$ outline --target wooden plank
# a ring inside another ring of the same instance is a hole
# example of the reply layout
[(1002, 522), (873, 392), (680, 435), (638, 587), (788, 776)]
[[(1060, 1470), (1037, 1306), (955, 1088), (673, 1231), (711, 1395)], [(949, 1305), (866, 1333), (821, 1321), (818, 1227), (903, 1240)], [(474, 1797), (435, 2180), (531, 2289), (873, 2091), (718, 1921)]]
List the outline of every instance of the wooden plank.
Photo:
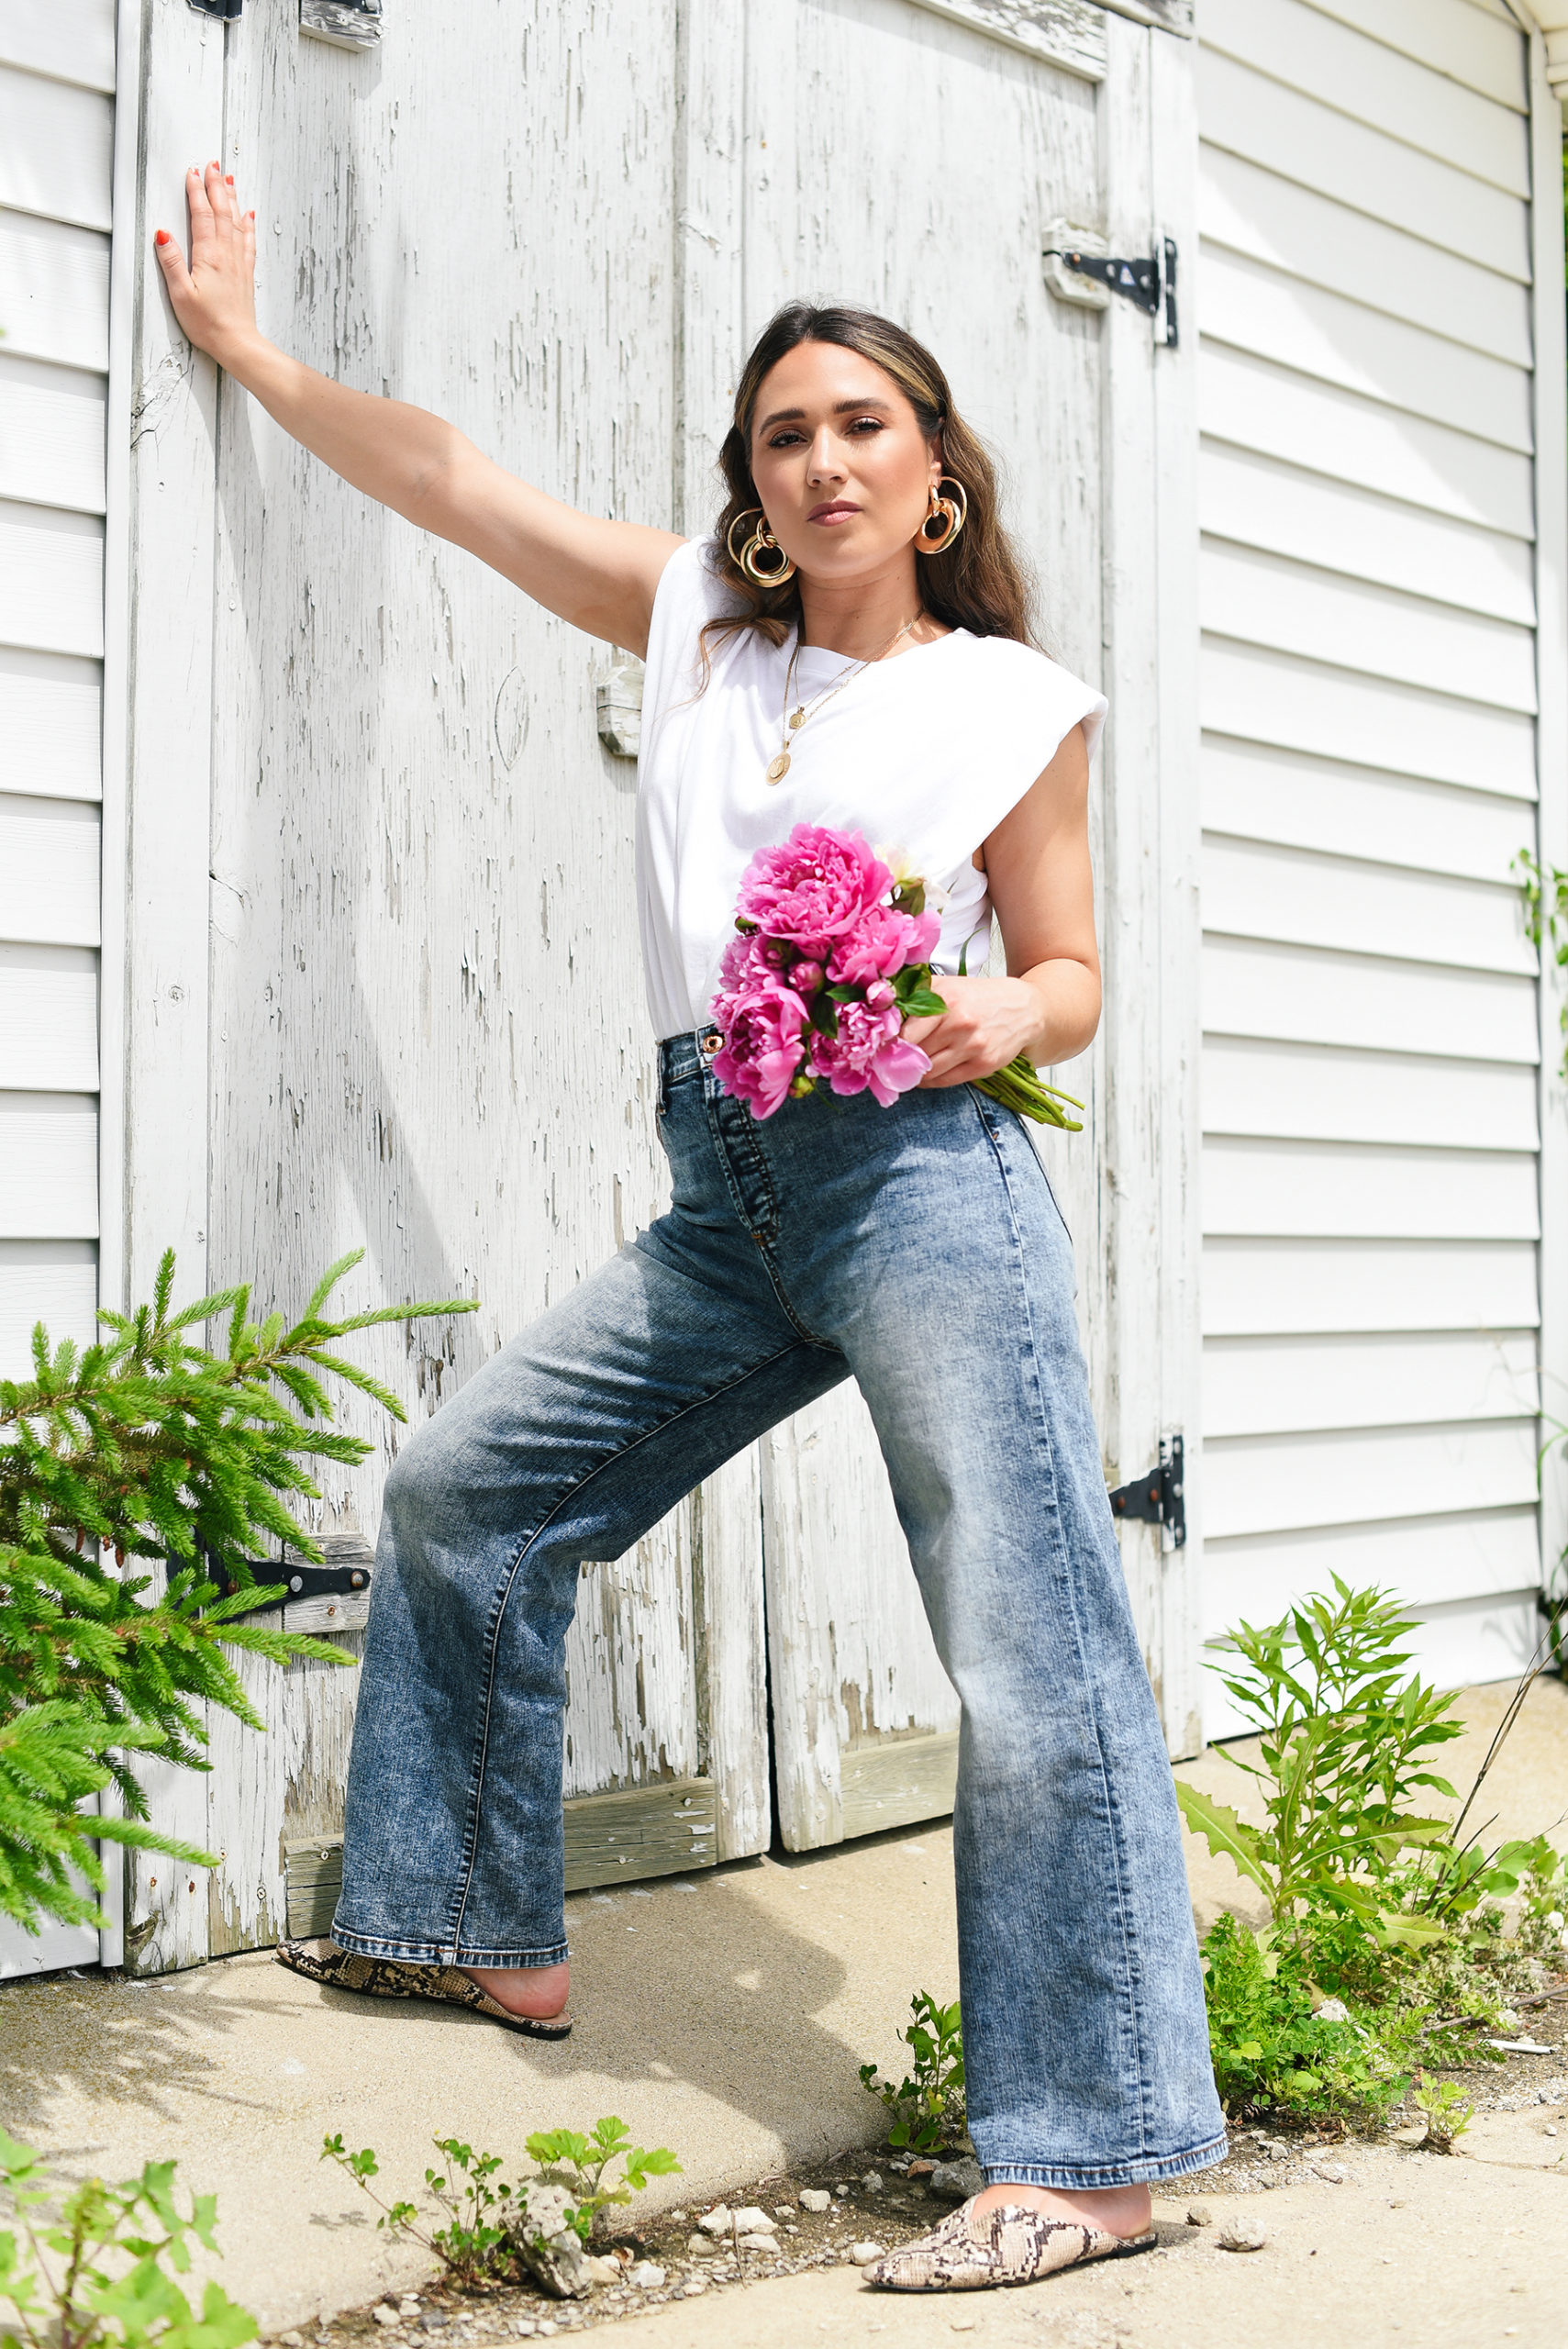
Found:
[(1103, 79), (1106, 69), (1105, 21), (1099, 8), (1083, 5), (1083, 0), (909, 0), (913, 6), (982, 34), (1031, 58), (1055, 65), (1093, 83)]
[(1530, 274), (1528, 207), (1520, 199), (1325, 106), (1319, 100), (1203, 45), (1196, 60), (1201, 128), (1205, 143), (1259, 164), (1366, 215), (1525, 284)]
[(1530, 458), (1297, 374), (1293, 371), (1206, 341), (1198, 352), (1199, 417), (1207, 438), (1278, 459), (1330, 482), (1374, 491), (1414, 507), (1529, 540), (1535, 533)]
[[(684, 1874), (716, 1865), (717, 1794), (711, 1779), (689, 1778), (572, 1800), (565, 1805), (566, 1882), (568, 1891)], [(287, 1930), (290, 1936), (311, 1937), (328, 1933), (341, 1887), (342, 1840), (340, 1834), (290, 1839), (284, 1844)]]
[(1101, 0), (1106, 9), (1140, 24), (1151, 24), (1183, 38), (1192, 38), (1194, 0)]
[[(1156, 478), (1156, 689), (1160, 709), (1162, 918), (1161, 1033), (1150, 1100), (1158, 1130), (1161, 1432), (1182, 1429), (1186, 1440), (1189, 1532), (1185, 1547), (1160, 1553), (1159, 1698), (1168, 1751), (1178, 1760), (1202, 1749), (1202, 1461), (1201, 1457), (1202, 1235), (1197, 1172), (1201, 1152), (1200, 1103), (1192, 1074), (1201, 1054), (1201, 936), (1196, 863), (1201, 843), (1200, 709), (1197, 618), (1197, 488), (1193, 456), (1197, 427), (1197, 339), (1188, 335), (1174, 350), (1152, 348)], [(1149, 41), (1149, 206), (1160, 228), (1174, 234), (1180, 250), (1195, 251), (1197, 126), (1196, 48), (1156, 37)]]
[[(1541, 518), (1538, 548), (1539, 658), (1542, 708), (1538, 732), (1540, 772), (1539, 855), (1568, 871), (1568, 338), (1557, 287), (1563, 272), (1564, 222), (1555, 194), (1561, 162), (1562, 131), (1556, 94), (1548, 81), (1544, 42), (1534, 33), (1529, 42), (1532, 155), (1540, 200), (1531, 213), (1538, 286), (1536, 428), (1540, 439), (1536, 495)], [(1568, 1085), (1560, 1074), (1568, 1011), (1568, 973), (1546, 957), (1541, 984), (1542, 1230), (1540, 1254), (1542, 1361), (1551, 1410), (1561, 1420), (1568, 1387)], [(1561, 1589), (1568, 1542), (1568, 1449), (1559, 1444), (1541, 1466), (1541, 1571)]]
[(36, 1323), (44, 1322), (51, 1346), (69, 1337), (80, 1345), (90, 1342), (96, 1333), (96, 1251), (91, 1240), (0, 1240), (0, 1377), (31, 1377), (31, 1335)]
[(852, 1748), (840, 1756), (841, 1798), (845, 1840), (949, 1815), (953, 1809), (960, 1740), (955, 1731), (931, 1736), (885, 1739), (870, 1745)]
[(1372, 1335), (1209, 1340), (1204, 1354), (1204, 1426), (1207, 1439), (1334, 1429), (1365, 1428), (1534, 1416), (1540, 1405), (1534, 1332), (1478, 1334)]
[(704, 1772), (714, 1781), (717, 1809), (717, 1857), (725, 1861), (768, 1850), (773, 1839), (761, 1474), (758, 1450), (752, 1445), (702, 1485), (692, 1499), (693, 1614), (697, 1634), (698, 1752)]
[(936, 1656), (862, 1399), (848, 1384), (772, 1432), (762, 1446), (763, 1520), (778, 1824), (786, 1849), (806, 1850), (843, 1840), (842, 1759), (845, 1749), (887, 1731), (940, 1733), (956, 1729), (959, 1705)]
[(1209, 837), (1203, 852), (1203, 903), (1206, 931), (1408, 961), (1456, 970), (1469, 969), (1534, 976), (1538, 959), (1523, 928), (1518, 887), (1459, 879), (1255, 842)]
[(1222, 541), (1208, 541), (1199, 565), (1205, 632), (1430, 691), (1448, 691), (1488, 707), (1532, 714), (1536, 705), (1534, 642), (1532, 630), (1335, 576)]
[(105, 385), (103, 378), (13, 356), (0, 350), (0, 495), (100, 514), (105, 508)]
[[(138, 418), (123, 518), (139, 585), (128, 700), (132, 754), (126, 781), (130, 849), (125, 878), (124, 1034), (128, 1136), (116, 1236), (122, 1303), (149, 1295), (162, 1249), (176, 1248), (183, 1297), (200, 1296), (208, 1272), (208, 947), (216, 403), (216, 370), (191, 351), (172, 316), (152, 248), (153, 227), (183, 228), (183, 174), (191, 161), (222, 154), (224, 28), (175, 0), (145, 0), (139, 74), (127, 69), (121, 83), (144, 90), (138, 179), (145, 209), (121, 226), (136, 238), (135, 275), (122, 319), (135, 318), (134, 350), (125, 359), (136, 384)], [(205, 1961), (211, 1947), (214, 1887), (150, 1855), (129, 1854), (125, 1865), (126, 1968), (145, 1975)], [(210, 1830), (208, 1781), (153, 1759), (142, 1775), (153, 1817), (173, 1833), (205, 1845)], [(272, 1248), (231, 1268), (244, 1278), (272, 1269), (278, 1255)], [(217, 1714), (214, 1739), (250, 1735)]]
[(1530, 1328), (1539, 1321), (1533, 1243), (1312, 1241), (1211, 1239), (1205, 1247), (1205, 1335), (1438, 1329)]
[(1531, 829), (1529, 810), (1504, 797), (1376, 773), (1211, 736), (1203, 751), (1204, 821), (1209, 830), (1333, 854), (1353, 839), (1358, 857), (1409, 869), (1507, 885), (1510, 865)]
[(1524, 1419), (1404, 1430), (1385, 1429), (1229, 1440), (1206, 1444), (1207, 1520), (1210, 1539), (1340, 1524), (1370, 1524), (1379, 1520), (1518, 1506), (1531, 1500), (1535, 1492), (1533, 1419)]
[(8, 0), (0, 17), (0, 62), (107, 94), (115, 88), (116, 0)]
[(565, 1807), (566, 1884), (569, 1892), (595, 1886), (682, 1874), (715, 1865), (717, 1858), (717, 1804), (715, 1784), (706, 1777), (686, 1777), (569, 1801)]
[(669, 1625), (692, 1620), (690, 1514), (683, 1506), (618, 1561), (582, 1566), (577, 1609), (565, 1649), (569, 1700), (565, 1737), (565, 1791), (569, 1798), (656, 1779), (668, 1771), (685, 1777), (696, 1770), (698, 1737), (695, 1642), (668, 1636)]
[(1422, 1150), (1207, 1136), (1203, 1174), (1205, 1232), (1227, 1235), (1533, 1240), (1540, 1230), (1534, 1153), (1429, 1149)]
[[(1440, 157), (1517, 196), (1528, 199), (1530, 186), (1527, 124), (1513, 107), (1455, 81), (1429, 63), (1400, 55), (1351, 24), (1338, 23), (1310, 0), (1204, 0), (1200, 39), (1421, 151)], [(1356, 0), (1358, 26), (1364, 15)]]
[(1520, 367), (1441, 338), (1225, 249), (1205, 245), (1199, 253), (1195, 289), (1197, 319), (1202, 334), (1234, 349), (1385, 405), (1404, 414), (1445, 425), (1505, 449), (1528, 453), (1531, 448), (1529, 375)]
[(1206, 1031), (1357, 1049), (1413, 1052), (1535, 1066), (1540, 1053), (1535, 985), (1530, 981), (1302, 950), (1249, 941), (1207, 940), (1204, 957), (1204, 1017)]
[(1299, 1533), (1215, 1543), (1208, 1557), (1207, 1626), (1210, 1639), (1243, 1618), (1263, 1621), (1314, 1591), (1328, 1590), (1336, 1573), (1356, 1588), (1376, 1584), (1392, 1591), (1402, 1608), (1465, 1601), (1526, 1587), (1539, 1544), (1535, 1511), (1526, 1506), (1491, 1511), (1418, 1517), (1380, 1524), (1318, 1529)]
[(0, 1089), (95, 1091), (99, 1079), (97, 1039), (97, 955), (80, 948), (0, 943)]
[(1201, 1080), (1205, 1128), (1208, 1132), (1425, 1146), (1479, 1141), (1507, 1150), (1534, 1150), (1540, 1141), (1536, 1074), (1531, 1068), (1262, 1041), (1214, 1036), (1204, 1046)]
[(88, 656), (101, 655), (103, 641), (103, 524), (98, 518), (8, 501), (0, 504), (0, 640), (17, 649)]
[(91, 1094), (0, 1092), (0, 1236), (8, 1239), (94, 1238), (98, 1229), (96, 1163), (97, 1105)]
[[(742, 250), (744, 24), (734, 10), (703, 0), (679, 11), (673, 95), (676, 305), (673, 348), (673, 526), (695, 533), (706, 526), (742, 329)], [(760, 1458), (754, 1445), (707, 1481), (692, 1498), (693, 1614), (699, 1652), (696, 1680), (699, 1763), (716, 1784), (717, 1856), (728, 1861), (767, 1849), (773, 1838)]]
[(99, 230), (110, 227), (114, 110), (112, 101), (101, 95), (0, 65), (0, 206)]
[(6, 351), (80, 368), (103, 370), (107, 364), (107, 314), (109, 239), (100, 233), (20, 213), (0, 211), (0, 314), (6, 321)]
[(99, 856), (98, 810), (91, 803), (0, 794), (0, 941), (95, 946), (99, 934), (98, 869)]
[(1213, 636), (1203, 644), (1202, 709), (1207, 732), (1380, 770), (1533, 800), (1536, 789), (1534, 728), (1529, 718), (1326, 665)]
[(1308, 0), (1323, 15), (1338, 20), (1519, 113), (1528, 113), (1527, 42), (1521, 39), (1517, 18), (1508, 19), (1503, 9), (1483, 13), (1469, 0)]
[(1199, 505), (1205, 530), (1210, 537), (1312, 565), (1319, 572), (1383, 586), (1529, 628), (1534, 623), (1533, 551), (1529, 542), (1428, 514), (1398, 502), (1207, 440), (1200, 450)]
[[(1101, 206), (1101, 139), (1112, 134), (1089, 83), (1026, 66), (992, 45), (873, 0), (852, 0), (845, 8), (746, 11), (745, 326), (753, 332), (783, 298), (842, 284), (929, 340), (951, 371), (955, 402), (1012, 461), (1012, 521), (1052, 589), (1052, 621), (1063, 661), (1093, 677), (1104, 658), (1100, 497), (1081, 485), (1101, 480), (1106, 358), (1114, 324), (1054, 303), (1040, 265), (1040, 224), (1055, 217), (1095, 218)], [(841, 1750), (858, 1737), (950, 1731), (959, 1710), (935, 1657), (862, 1405), (844, 1389), (770, 1438), (763, 1449), (763, 1516), (779, 1828), (788, 1848), (807, 1849), (842, 1837)], [(1095, 1408), (1116, 1408), (1105, 1257), (1091, 1236), (1083, 1248)], [(1111, 1208), (1103, 1176), (1104, 1130), (1093, 1121), (1069, 1170), (1067, 1211), (1081, 1235), (1101, 1230)], [(989, 283), (1009, 285), (1009, 301), (997, 306), (972, 267), (976, 250), (987, 251)], [(822, 203), (822, 191), (851, 185), (865, 198)], [(1150, 38), (1109, 21), (1106, 39)], [(928, 128), (917, 144), (900, 127), (917, 118)], [(826, 91), (853, 95), (846, 106), (817, 102)], [(1122, 216), (1147, 234), (1147, 210)], [(877, 225), (867, 241), (864, 204)]]
[(1201, 156), (1199, 228), (1207, 246), (1244, 256), (1450, 341), (1528, 368), (1532, 359), (1529, 287), (1244, 159), (1206, 145)]

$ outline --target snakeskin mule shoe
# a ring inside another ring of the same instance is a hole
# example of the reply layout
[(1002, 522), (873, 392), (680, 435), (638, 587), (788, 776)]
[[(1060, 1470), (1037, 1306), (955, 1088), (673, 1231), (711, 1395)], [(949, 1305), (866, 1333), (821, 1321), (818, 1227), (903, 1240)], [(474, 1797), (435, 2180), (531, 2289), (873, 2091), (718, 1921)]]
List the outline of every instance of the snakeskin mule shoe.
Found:
[(1152, 2230), (1130, 2239), (1019, 2205), (1002, 2205), (976, 2217), (973, 2199), (948, 2216), (927, 2236), (887, 2254), (865, 2271), (868, 2282), (884, 2288), (909, 2291), (983, 2289), (1022, 2285), (1093, 2260), (1125, 2256), (1154, 2248), (1158, 2238)]
[(276, 1949), (277, 1961), (287, 1968), (335, 1988), (382, 1998), (426, 2000), (465, 2008), (525, 2036), (550, 2041), (563, 2040), (571, 2034), (572, 2021), (564, 2013), (544, 2020), (511, 2013), (461, 1970), (438, 1964), (371, 1959), (341, 1950), (330, 1939), (283, 1941)]

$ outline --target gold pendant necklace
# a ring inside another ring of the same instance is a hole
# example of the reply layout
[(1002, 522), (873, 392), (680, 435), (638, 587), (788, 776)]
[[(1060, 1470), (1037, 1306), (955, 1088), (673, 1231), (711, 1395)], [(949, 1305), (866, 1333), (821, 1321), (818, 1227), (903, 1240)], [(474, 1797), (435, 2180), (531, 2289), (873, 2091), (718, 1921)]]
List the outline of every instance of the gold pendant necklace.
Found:
[(865, 668), (886, 657), (902, 636), (915, 627), (923, 614), (918, 613), (900, 626), (879, 651), (866, 659), (851, 662), (814, 704), (800, 703), (791, 710), (792, 691), (801, 646), (798, 635), (786, 674), (780, 749), (765, 769), (765, 780), (775, 786), (788, 774), (792, 763), (790, 738)]

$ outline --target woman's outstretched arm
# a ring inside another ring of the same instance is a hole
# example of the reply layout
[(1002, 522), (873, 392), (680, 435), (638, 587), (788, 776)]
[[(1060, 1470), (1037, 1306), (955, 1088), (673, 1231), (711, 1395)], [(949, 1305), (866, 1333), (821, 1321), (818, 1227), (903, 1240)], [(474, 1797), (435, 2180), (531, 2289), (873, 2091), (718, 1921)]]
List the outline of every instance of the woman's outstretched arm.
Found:
[(156, 248), (176, 317), (187, 337), (251, 393), (284, 429), (350, 483), (416, 524), (469, 550), (543, 605), (587, 632), (640, 654), (645, 651), (654, 594), (662, 571), (681, 540), (670, 532), (585, 516), (521, 482), (488, 459), (455, 428), (421, 408), (346, 388), (287, 356), (259, 333), (254, 308), (255, 213), (241, 216), (233, 184), (215, 162), (187, 174), (191, 245), (189, 266), (175, 238), (160, 229)]

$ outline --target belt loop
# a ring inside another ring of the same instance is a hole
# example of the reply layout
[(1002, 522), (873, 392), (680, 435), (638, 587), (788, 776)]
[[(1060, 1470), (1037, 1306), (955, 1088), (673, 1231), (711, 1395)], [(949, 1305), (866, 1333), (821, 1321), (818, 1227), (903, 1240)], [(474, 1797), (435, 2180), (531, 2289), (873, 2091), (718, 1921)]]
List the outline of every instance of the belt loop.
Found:
[(657, 1047), (657, 1116), (662, 1119), (667, 1116), (669, 1108), (669, 1074), (670, 1056), (669, 1044), (662, 1041)]

